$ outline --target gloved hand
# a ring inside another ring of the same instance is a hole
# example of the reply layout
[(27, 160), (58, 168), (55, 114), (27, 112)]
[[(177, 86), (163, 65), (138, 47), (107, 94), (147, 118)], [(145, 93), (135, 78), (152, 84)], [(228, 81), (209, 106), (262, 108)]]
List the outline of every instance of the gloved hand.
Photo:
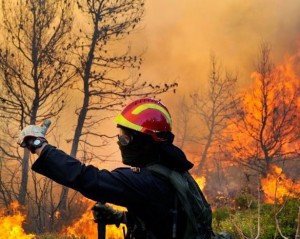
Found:
[(124, 222), (125, 218), (125, 212), (120, 211), (116, 210), (109, 206), (101, 203), (97, 202), (92, 208), (94, 220), (96, 222), (102, 222), (106, 224), (107, 225), (114, 224), (117, 226)]
[(24, 128), (19, 135), (18, 143), (21, 147), (25, 148), (25, 147), (29, 149), (32, 152), (30, 153), (35, 153), (35, 150), (40, 147), (41, 147), (44, 142), (48, 142), (47, 141), (45, 138), (45, 136), (47, 129), (50, 126), (45, 124), (42, 126), (29, 125)]

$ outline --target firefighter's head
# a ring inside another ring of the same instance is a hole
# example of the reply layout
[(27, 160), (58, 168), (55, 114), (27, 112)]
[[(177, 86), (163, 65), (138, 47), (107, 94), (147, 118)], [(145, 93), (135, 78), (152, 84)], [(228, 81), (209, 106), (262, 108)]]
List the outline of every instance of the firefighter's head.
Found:
[(172, 140), (170, 136), (172, 125), (172, 120), (169, 112), (165, 105), (164, 105), (159, 101), (155, 99), (150, 99), (147, 98), (143, 99), (136, 100), (126, 106), (123, 110), (115, 119), (118, 126), (122, 128), (125, 128), (145, 134), (150, 135), (155, 141), (159, 141)]
[(139, 164), (145, 164), (152, 160), (157, 160), (159, 153), (157, 150), (157, 145), (164, 142), (172, 143), (175, 136), (171, 133), (172, 125), (172, 120), (169, 112), (165, 105), (164, 105), (159, 101), (155, 99), (144, 98), (142, 99), (136, 100), (127, 105), (115, 119), (117, 125), (120, 130), (119, 137), (119, 144), (123, 160), (124, 163), (131, 166), (143, 166)]

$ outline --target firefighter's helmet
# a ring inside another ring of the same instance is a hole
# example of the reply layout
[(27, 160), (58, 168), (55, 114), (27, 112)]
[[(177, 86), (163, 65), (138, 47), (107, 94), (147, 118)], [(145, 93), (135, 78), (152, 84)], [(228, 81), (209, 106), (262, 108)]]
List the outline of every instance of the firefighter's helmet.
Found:
[(146, 134), (151, 135), (155, 141), (160, 141), (165, 140), (159, 136), (162, 132), (163, 133), (171, 132), (172, 126), (172, 122), (170, 114), (168, 110), (165, 105), (164, 105), (159, 101), (155, 99), (143, 98), (144, 99), (139, 99), (132, 102), (126, 106), (123, 110), (115, 119), (116, 122), (119, 126), (127, 128)]

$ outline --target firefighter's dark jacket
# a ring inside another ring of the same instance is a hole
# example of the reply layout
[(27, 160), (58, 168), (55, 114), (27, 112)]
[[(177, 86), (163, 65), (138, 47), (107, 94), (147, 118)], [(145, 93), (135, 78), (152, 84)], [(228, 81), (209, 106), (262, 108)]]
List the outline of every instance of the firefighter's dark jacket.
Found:
[(167, 180), (161, 176), (143, 167), (138, 173), (130, 168), (120, 168), (110, 171), (103, 169), (101, 170), (91, 165), (85, 165), (78, 160), (68, 155), (62, 151), (50, 145), (46, 145), (43, 150), (40, 156), (32, 166), (33, 170), (47, 177), (52, 179), (58, 183), (78, 191), (86, 197), (95, 201), (112, 203), (118, 205), (126, 207), (129, 211), (144, 221), (147, 226), (158, 238), (167, 239), (171, 237), (172, 217), (171, 211), (173, 207), (173, 200), (175, 193), (173, 188)]

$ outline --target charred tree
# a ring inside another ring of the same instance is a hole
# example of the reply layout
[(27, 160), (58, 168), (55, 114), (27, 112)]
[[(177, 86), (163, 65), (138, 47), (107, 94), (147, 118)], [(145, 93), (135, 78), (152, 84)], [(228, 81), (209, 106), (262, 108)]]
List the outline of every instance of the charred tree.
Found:
[[(6, 146), (0, 148), (5, 156), (5, 160), (15, 161), (21, 163), (21, 178), (20, 182), (14, 182), (19, 186), (16, 195), (17, 199), (21, 204), (25, 204), (26, 200), (28, 180), (29, 159), (29, 155), (27, 151), (22, 152), (15, 154), (16, 150), (16, 137), (21, 129), (29, 124), (41, 123), (43, 119), (57, 116), (64, 106), (66, 92), (61, 92), (68, 87), (73, 74), (66, 66), (66, 55), (64, 51), (67, 47), (67, 36), (71, 29), (73, 20), (70, 1), (53, 0), (47, 1), (38, 1), (30, 0), (28, 1), (2, 1), (1, 8), (3, 14), (2, 35), (0, 51), (0, 70), (1, 74), (0, 81), (1, 88), (0, 97), (1, 102), (0, 109), (0, 115), (2, 122), (1, 126), (2, 134), (6, 136), (1, 138), (1, 144)], [(20, 176), (13, 175), (12, 180), (17, 180)]]
[[(142, 61), (141, 54), (137, 54), (133, 52), (131, 46), (125, 41), (128, 36), (136, 31), (137, 27), (141, 21), (144, 13), (144, 0), (116, 0), (106, 1), (102, 0), (98, 1), (87, 0), (77, 2), (78, 9), (84, 19), (84, 26), (78, 30), (75, 37), (77, 43), (72, 51), (74, 61), (73, 66), (78, 73), (79, 91), (82, 99), (81, 105), (76, 111), (76, 124), (70, 154), (74, 157), (80, 158), (78, 152), (84, 144), (94, 148), (103, 146), (105, 139), (113, 137), (111, 135), (107, 135), (100, 132), (101, 124), (107, 117), (107, 112), (111, 112), (120, 108), (128, 97), (139, 97), (159, 94), (177, 86), (173, 84), (156, 85), (150, 82), (141, 81), (141, 75), (139, 71)], [(69, 189), (64, 186), (61, 192), (61, 203), (60, 208), (65, 212), (69, 208), (67, 204)], [(92, 137), (96, 143), (90, 143)], [(89, 150), (86, 146), (84, 150)]]
[(209, 78), (209, 87), (207, 93), (196, 92), (191, 95), (191, 97), (193, 104), (192, 111), (200, 120), (201, 124), (204, 128), (204, 137), (196, 139), (198, 143), (204, 145), (201, 156), (200, 162), (197, 169), (200, 173), (202, 171), (209, 157), (210, 150), (213, 145), (223, 145), (225, 140), (221, 133), (228, 125), (235, 109), (234, 107), (237, 103), (238, 99), (235, 95), (236, 82), (237, 78), (227, 73), (223, 74), (221, 66), (217, 61), (216, 57), (213, 55), (211, 58), (211, 68)]

